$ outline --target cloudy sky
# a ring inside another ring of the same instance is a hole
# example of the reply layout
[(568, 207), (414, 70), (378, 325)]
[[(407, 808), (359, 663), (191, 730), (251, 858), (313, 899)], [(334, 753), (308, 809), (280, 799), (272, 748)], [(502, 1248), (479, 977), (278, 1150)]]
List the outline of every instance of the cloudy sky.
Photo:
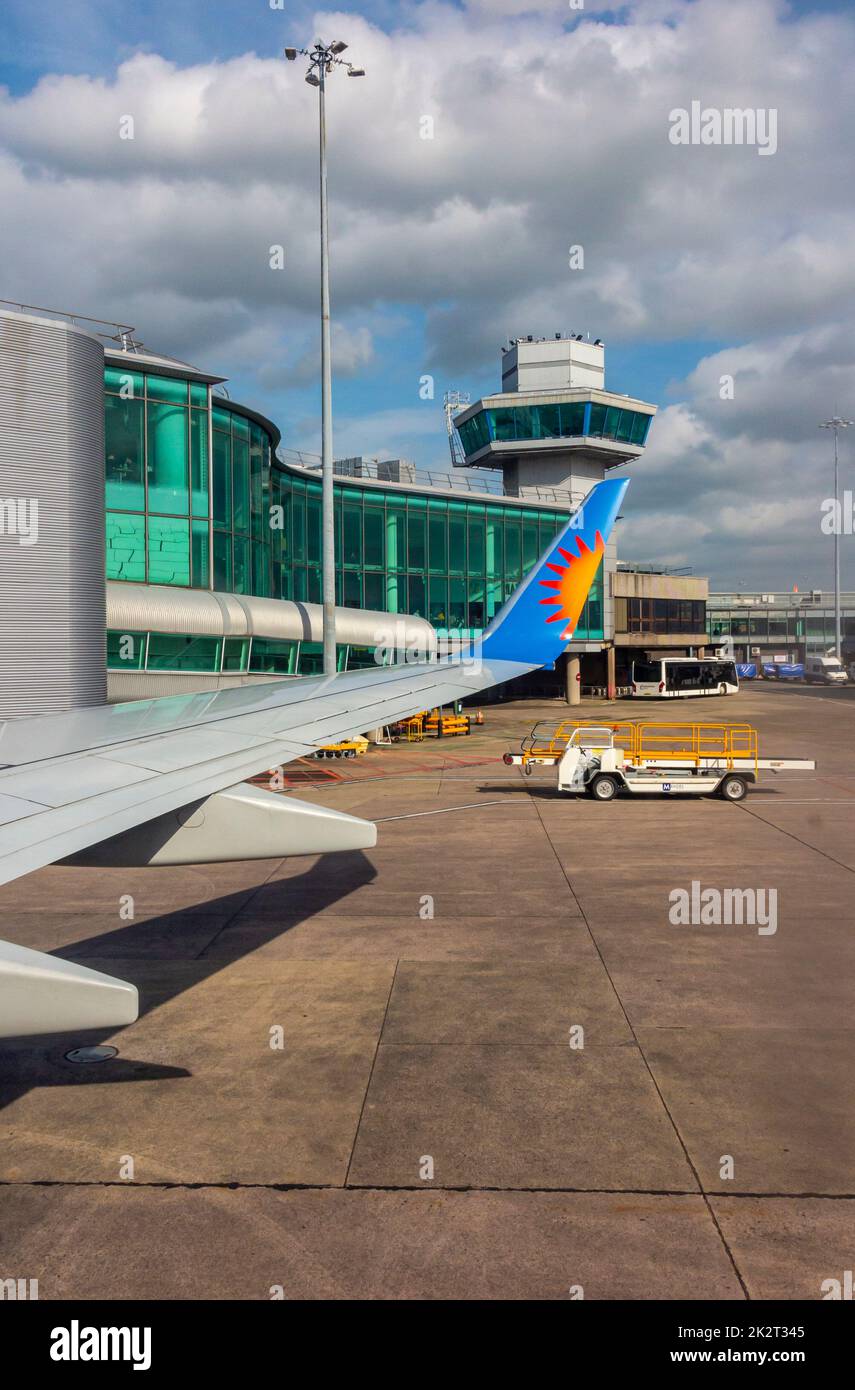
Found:
[[(660, 405), (646, 458), (635, 468), (621, 545), (624, 557), (692, 565), (718, 588), (830, 587), (831, 543), (820, 531), (820, 506), (831, 487), (831, 439), (816, 426), (835, 412), (855, 418), (855, 202), (852, 161), (855, 102), (855, 8), (846, 0), (641, 0), (618, 6), (587, 0), (433, 0), (400, 4), (377, 0), (325, 12), (296, 0), (70, 0), (46, 10), (28, 0), (4, 0), (0, 22), (0, 296), (134, 324), (146, 343), (228, 377), (232, 395), (277, 420), (287, 446), (318, 451), (317, 107), (300, 65), (283, 61), (282, 46), (342, 37), (368, 76), (357, 82), (336, 76), (328, 99), (337, 452), (412, 457), (421, 467), (448, 467), (441, 398), (448, 386), (480, 394), (499, 388), (499, 347), (508, 335), (590, 332), (607, 342), (607, 384)], [(764, 157), (755, 146), (673, 145), (668, 113), (692, 104), (777, 112), (777, 151)], [(842, 444), (842, 485), (855, 490), (855, 427)], [(855, 589), (855, 537), (842, 540), (844, 586)], [(436, 400), (420, 400), (420, 377), (434, 377)], [(568, 266), (571, 245), (584, 247), (584, 270)], [(284, 246), (284, 268), (271, 269), (270, 247)], [(723, 376), (733, 377), (733, 399), (720, 398)]]

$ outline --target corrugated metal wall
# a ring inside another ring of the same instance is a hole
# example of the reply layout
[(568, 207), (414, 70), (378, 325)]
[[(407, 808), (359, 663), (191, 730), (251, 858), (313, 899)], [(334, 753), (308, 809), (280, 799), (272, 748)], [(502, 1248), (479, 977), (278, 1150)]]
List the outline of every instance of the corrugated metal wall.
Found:
[[(105, 625), (103, 349), (98, 339), (63, 322), (0, 312), (0, 718), (27, 717), (106, 702), (104, 639)], [(37, 502), (37, 527), (33, 510)]]

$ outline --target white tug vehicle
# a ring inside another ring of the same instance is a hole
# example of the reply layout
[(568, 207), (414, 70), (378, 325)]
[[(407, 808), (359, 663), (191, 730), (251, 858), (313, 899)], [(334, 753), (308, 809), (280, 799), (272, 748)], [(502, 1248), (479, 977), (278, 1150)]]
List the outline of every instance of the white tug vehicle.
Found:
[(504, 763), (521, 766), (528, 776), (536, 765), (557, 767), (559, 792), (572, 795), (586, 793), (599, 801), (612, 801), (621, 791), (635, 795), (718, 795), (731, 802), (741, 802), (761, 771), (815, 771), (814, 759), (759, 758), (757, 730), (746, 724), (661, 723), (634, 721), (601, 724), (565, 721), (552, 728), (537, 724), (516, 753), (505, 753)]

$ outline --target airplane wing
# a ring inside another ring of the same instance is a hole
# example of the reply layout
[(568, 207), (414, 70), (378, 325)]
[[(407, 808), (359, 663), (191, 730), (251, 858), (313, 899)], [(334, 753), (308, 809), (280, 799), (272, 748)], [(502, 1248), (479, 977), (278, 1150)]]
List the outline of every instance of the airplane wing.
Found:
[(70, 855), (106, 853), (105, 863), (176, 863), (314, 852), (373, 845), (377, 832), (371, 823), (241, 784), (248, 778), (313, 751), (317, 747), (465, 697), (554, 661), (571, 638), (629, 481), (599, 482), (477, 642), (454, 658), (322, 677), (264, 683), (228, 690), (146, 700), (0, 724), (0, 884)]

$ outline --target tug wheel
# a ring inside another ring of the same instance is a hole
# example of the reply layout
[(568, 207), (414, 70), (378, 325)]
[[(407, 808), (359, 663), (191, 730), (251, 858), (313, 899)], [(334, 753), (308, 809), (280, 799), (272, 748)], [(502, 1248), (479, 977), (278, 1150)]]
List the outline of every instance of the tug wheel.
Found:
[(732, 802), (740, 802), (747, 796), (747, 784), (743, 778), (733, 775), (729, 775), (723, 779), (719, 789), (719, 794), (725, 799)]
[(615, 778), (606, 774), (600, 774), (595, 777), (591, 784), (591, 794), (594, 799), (603, 802), (608, 802), (615, 798), (619, 789)]

